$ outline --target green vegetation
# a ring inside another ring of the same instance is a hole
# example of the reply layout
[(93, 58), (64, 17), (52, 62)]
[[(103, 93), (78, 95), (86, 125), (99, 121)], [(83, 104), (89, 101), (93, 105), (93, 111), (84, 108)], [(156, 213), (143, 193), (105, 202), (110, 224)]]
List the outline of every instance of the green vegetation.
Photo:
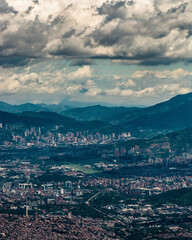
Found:
[(156, 205), (169, 204), (176, 204), (182, 206), (192, 206), (192, 189), (188, 188), (184, 188), (180, 189), (168, 191), (159, 195), (152, 196), (147, 200), (152, 204)]
[(0, 145), (3, 144), (4, 141), (11, 141), (12, 139), (12, 137), (11, 132), (7, 132), (3, 129), (0, 129)]
[(94, 169), (94, 168), (91, 167), (91, 168), (76, 164), (72, 164), (68, 165), (65, 165), (65, 166), (74, 171), (80, 171), (86, 174), (92, 174), (100, 172), (99, 171)]
[(181, 131), (175, 132), (167, 135), (167, 138), (168, 136), (170, 141), (171, 147), (172, 149), (176, 149), (177, 152), (182, 152), (187, 150), (191, 150), (192, 146), (192, 128), (188, 128)]
[(26, 127), (44, 127), (47, 129), (52, 128), (57, 125), (60, 126), (60, 133), (64, 133), (68, 131), (83, 131), (88, 130), (92, 132), (93, 133), (99, 131), (103, 131), (101, 132), (106, 133), (113, 132), (113, 127), (111, 124), (100, 121), (77, 121), (73, 119), (66, 117), (54, 112), (35, 112), (29, 111), (16, 114), (5, 112), (0, 111), (0, 123), (3, 123), (3, 125), (10, 124), (12, 125), (19, 124)]
[(65, 116), (73, 118), (77, 120), (101, 120), (110, 123), (118, 125), (118, 129), (122, 129), (126, 130), (135, 129), (143, 129), (145, 130), (150, 129), (169, 129), (174, 130), (189, 127), (191, 126), (192, 118), (191, 107), (192, 109), (192, 93), (183, 95), (179, 95), (165, 102), (160, 103), (155, 105), (151, 107), (143, 108), (135, 108), (111, 107), (111, 108), (100, 106), (99, 105), (90, 107), (78, 108), (67, 110), (62, 113)]
[(88, 121), (101, 120), (109, 123), (113, 123), (117, 124), (117, 123), (121, 122), (124, 117), (132, 114), (132, 113), (140, 111), (140, 109), (135, 107), (107, 107), (99, 105), (94, 105), (96, 106), (92, 106), (79, 108), (70, 109), (63, 112), (62, 115), (68, 117), (73, 118), (77, 120), (84, 121)]
[(97, 198), (92, 200), (91, 203), (93, 206), (97, 206), (98, 208), (102, 208), (102, 206), (111, 205), (115, 205), (119, 203), (119, 202), (123, 202), (125, 204), (135, 204), (137, 197), (138, 196), (134, 196), (134, 200), (133, 201), (133, 196), (131, 196), (127, 194), (113, 191), (108, 191), (110, 192), (104, 192), (98, 195)]
[(73, 182), (78, 180), (78, 177), (68, 176), (63, 174), (63, 172), (57, 172), (57, 174), (53, 173), (55, 172), (45, 171), (47, 172), (42, 175), (38, 177), (33, 180), (33, 183), (40, 184), (38, 185), (45, 183), (54, 181), (55, 182), (60, 182), (71, 181)]

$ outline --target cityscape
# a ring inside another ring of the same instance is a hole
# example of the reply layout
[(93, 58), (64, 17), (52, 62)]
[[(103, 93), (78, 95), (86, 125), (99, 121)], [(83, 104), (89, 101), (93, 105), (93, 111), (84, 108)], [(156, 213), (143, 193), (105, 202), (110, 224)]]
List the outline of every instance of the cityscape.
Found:
[[(62, 125), (56, 125), (50, 129), (35, 126), (28, 128), (14, 124), (6, 124), (2, 122), (0, 131), (6, 135), (7, 139), (2, 138), (0, 149), (0, 179), (1, 183), (0, 187), (1, 239), (11, 238), (22, 239), (32, 238), (41, 239), (49, 233), (50, 239), (132, 239), (177, 238), (192, 238), (192, 232), (188, 226), (191, 222), (192, 208), (191, 204), (192, 172), (192, 149), (189, 141), (190, 129), (178, 131), (178, 136), (173, 136), (174, 132), (152, 138), (136, 138), (129, 132), (108, 134), (100, 132), (81, 131), (61, 133)], [(182, 137), (182, 149), (176, 147)], [(187, 131), (187, 140), (184, 136)]]
[(5, 240), (172, 240), (192, 240), (192, 46), (192, 0), (80, 0), (0, 0), (0, 239)]
[(41, 127), (38, 128), (32, 127), (29, 129), (24, 129), (22, 133), (18, 128), (14, 129), (13, 127), (6, 126), (5, 128), (1, 127), (1, 130), (5, 132), (6, 135), (11, 134), (11, 137), (9, 141), (4, 141), (2, 147), (16, 147), (25, 148), (34, 146), (37, 147), (53, 146), (56, 147), (68, 144), (77, 145), (101, 144), (106, 144), (121, 140), (131, 139), (131, 132), (118, 134), (114, 133), (110, 134), (104, 134), (97, 132), (94, 134), (88, 132), (90, 131), (76, 132), (68, 132), (65, 134), (59, 133), (59, 126), (55, 126), (55, 128), (43, 134)]

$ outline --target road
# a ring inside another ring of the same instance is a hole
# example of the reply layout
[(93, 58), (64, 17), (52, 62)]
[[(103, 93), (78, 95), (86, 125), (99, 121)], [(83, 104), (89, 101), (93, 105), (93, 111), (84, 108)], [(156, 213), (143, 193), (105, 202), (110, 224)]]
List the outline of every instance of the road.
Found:
[(88, 200), (84, 203), (96, 211), (117, 221), (123, 225), (126, 226), (126, 223), (125, 223), (121, 220), (109, 213), (107, 213), (97, 208), (90, 204), (90, 202), (94, 199), (100, 194), (105, 191), (103, 190), (102, 190), (98, 192), (88, 199)]

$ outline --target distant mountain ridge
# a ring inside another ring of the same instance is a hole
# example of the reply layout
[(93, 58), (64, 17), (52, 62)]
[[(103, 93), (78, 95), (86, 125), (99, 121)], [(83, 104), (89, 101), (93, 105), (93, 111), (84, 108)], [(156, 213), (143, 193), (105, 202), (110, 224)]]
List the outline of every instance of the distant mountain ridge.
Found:
[[(95, 129), (95, 131), (102, 128), (105, 132), (109, 131), (120, 132), (132, 131), (136, 136), (149, 137), (148, 133), (155, 133), (165, 131), (165, 132), (174, 131), (192, 126), (192, 93), (187, 93), (189, 94), (179, 95), (174, 97), (169, 100), (150, 107), (143, 108), (131, 107), (109, 107), (98, 105), (78, 108), (66, 109), (64, 105), (29, 104), (31, 103), (19, 105), (12, 105), (0, 102), (0, 110), (4, 108), (4, 112), (0, 112), (0, 122), (13, 122), (12, 117), (15, 122), (31, 123), (41, 124), (41, 122), (47, 122), (47, 124), (60, 124), (64, 123), (70, 129)], [(14, 115), (8, 115), (9, 112), (13, 111)], [(143, 135), (139, 134), (143, 132)], [(29, 119), (33, 119), (33, 121)]]
[(112, 123), (117, 123), (127, 114), (131, 114), (131, 113), (139, 111), (141, 109), (134, 107), (109, 107), (98, 105), (94, 105), (96, 106), (92, 106), (79, 108), (70, 109), (62, 112), (61, 114), (64, 116), (70, 117), (81, 121), (100, 120)]
[(77, 120), (83, 120), (81, 121), (90, 120), (100, 120), (104, 121), (121, 126), (121, 128), (126, 130), (139, 128), (144, 129), (157, 129), (161, 130), (165, 129), (170, 130), (180, 129), (192, 126), (192, 93), (187, 93), (189, 94), (175, 96), (169, 100), (155, 105), (150, 107), (144, 108), (109, 107), (97, 106), (82, 108), (77, 108), (66, 110), (61, 114), (65, 116), (73, 118)]
[(42, 103), (40, 104), (26, 103), (18, 105), (14, 105), (10, 104), (0, 101), (0, 111), (3, 111), (13, 113), (20, 113), (26, 111), (31, 111), (35, 112), (42, 111), (50, 111), (59, 113), (67, 109), (69, 109), (73, 107), (71, 106), (60, 104), (44, 104)]

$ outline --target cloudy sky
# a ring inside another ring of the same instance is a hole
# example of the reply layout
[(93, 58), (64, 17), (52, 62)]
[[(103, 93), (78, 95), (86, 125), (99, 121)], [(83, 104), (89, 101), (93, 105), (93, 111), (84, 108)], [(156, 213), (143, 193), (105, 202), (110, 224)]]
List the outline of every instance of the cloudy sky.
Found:
[(57, 103), (66, 97), (72, 101), (78, 101), (100, 103), (110, 103), (116, 105), (150, 105), (167, 99), (178, 94), (184, 94), (192, 91), (192, 0), (113, 0), (18, 0), (0, 0), (0, 100), (11, 103), (37, 102)]

